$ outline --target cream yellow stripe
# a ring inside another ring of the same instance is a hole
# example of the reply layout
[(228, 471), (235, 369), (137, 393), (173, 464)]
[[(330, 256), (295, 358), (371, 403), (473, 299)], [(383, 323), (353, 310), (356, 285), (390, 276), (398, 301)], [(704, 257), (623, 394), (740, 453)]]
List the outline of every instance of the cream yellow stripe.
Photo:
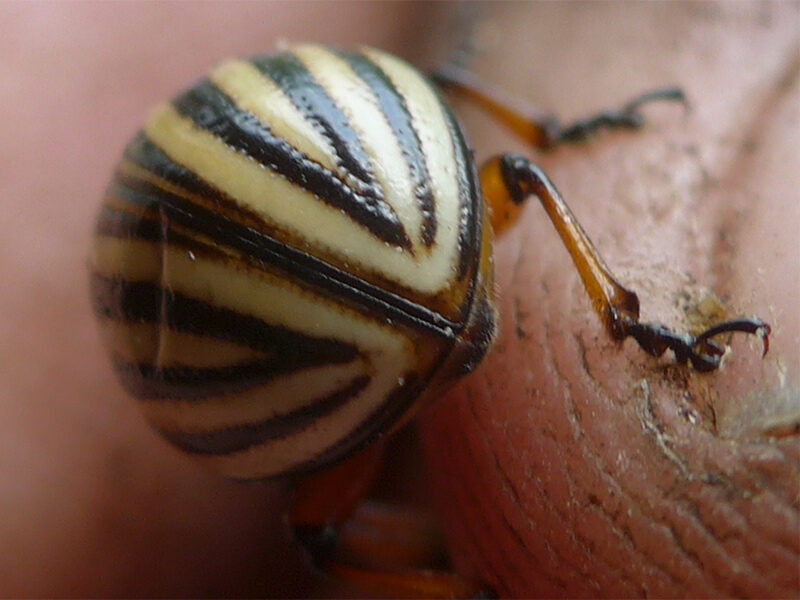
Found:
[(261, 386), (242, 392), (200, 400), (184, 401), (144, 401), (140, 403), (148, 420), (155, 426), (166, 431), (178, 431), (190, 433), (208, 432), (242, 424), (255, 423), (280, 416), (309, 405), (320, 398), (340, 390), (357, 377), (368, 373), (366, 365), (361, 359), (347, 364), (316, 367), (281, 376)]
[(97, 274), (109, 277), (121, 275), (127, 280), (135, 282), (150, 282), (159, 283), (161, 279), (163, 246), (150, 241), (131, 239), (123, 239), (102, 235), (96, 235), (90, 255), (90, 263), (93, 269)]
[(98, 315), (99, 330), (105, 347), (113, 359), (136, 364), (142, 363), (151, 364), (156, 361), (160, 334), (160, 325), (152, 323), (141, 323), (119, 322), (102, 317)]
[[(414, 351), (407, 339), (390, 326), (373, 321), (341, 305), (335, 304), (268, 273), (251, 269), (235, 269), (226, 264), (196, 256), (189, 256), (187, 252), (171, 247), (164, 247), (160, 283), (173, 292), (240, 313), (258, 318), (266, 323), (287, 328), (312, 337), (333, 339), (354, 345), (367, 355), (378, 359), (387, 354), (398, 363), (386, 365), (390, 372), (405, 372), (410, 366)], [(130, 281), (152, 281), (152, 274), (139, 268), (137, 261), (102, 261), (95, 266), (97, 273), (110, 277), (120, 277)], [(118, 253), (120, 247), (137, 255), (140, 248), (146, 249), (151, 245), (144, 241), (108, 238), (104, 240), (108, 254)], [(167, 351), (166, 341), (162, 349)]]
[(212, 82), (234, 100), (237, 106), (259, 118), (270, 130), (274, 135), (283, 139), (310, 158), (331, 171), (337, 170), (333, 151), (328, 142), (305, 118), (278, 86), (250, 63), (240, 60), (231, 60), (223, 63), (213, 70), (210, 76)]
[(362, 53), (378, 66), (392, 82), (405, 101), (426, 158), (435, 203), (438, 228), (435, 255), (431, 260), (432, 268), (444, 270), (454, 269), (459, 257), (458, 238), (460, 219), (460, 203), (457, 167), (451, 135), (439, 100), (427, 81), (423, 79), (417, 70), (398, 58), (371, 48), (362, 48)]
[(236, 478), (263, 478), (283, 473), (298, 465), (313, 459), (339, 442), (370, 418), (378, 407), (387, 400), (388, 395), (399, 383), (396, 370), (389, 373), (379, 372), (370, 382), (367, 388), (355, 398), (327, 416), (318, 418), (313, 425), (291, 436), (266, 443), (235, 454), (219, 456), (198, 456), (213, 469)]
[(384, 193), (386, 202), (391, 205), (403, 225), (412, 242), (420, 245), (422, 217), (419, 207), (414, 200), (414, 191), (408, 166), (398, 142), (370, 87), (356, 74), (346, 62), (322, 46), (312, 45), (301, 45), (292, 47), (294, 53), (347, 117), (350, 125), (358, 135), (363, 148), (370, 158), (374, 174)]
[(113, 357), (133, 363), (143, 363), (158, 367), (175, 367), (186, 366), (198, 368), (223, 367), (256, 360), (269, 361), (270, 355), (229, 341), (195, 335), (171, 330), (158, 324), (146, 323), (120, 322), (99, 316), (98, 319), (102, 334), (110, 342), (106, 345)]
[[(362, 392), (330, 415), (319, 419), (309, 428), (294, 436), (230, 456), (204, 457), (232, 476), (242, 477), (265, 476), (281, 472), (300, 462), (309, 460), (342, 439), (349, 432), (369, 418), (414, 367), (414, 351), (409, 341), (390, 326), (371, 321), (343, 307), (328, 303), (285, 282), (262, 273), (255, 277), (201, 260), (190, 262), (182, 253), (168, 254), (165, 264), (165, 277), (172, 289), (245, 314), (250, 314), (265, 321), (313, 336), (337, 339), (358, 347), (367, 363), (368, 372), (373, 375)], [(330, 380), (322, 387), (333, 389)]]
[(453, 223), (442, 223), (440, 229), (453, 231), (439, 238), (440, 249), (430, 257), (421, 257), (418, 262), (414, 257), (378, 240), (341, 211), (322, 203), (312, 195), (246, 156), (232, 151), (225, 143), (208, 132), (200, 130), (190, 120), (180, 116), (170, 105), (164, 105), (152, 115), (145, 130), (149, 138), (177, 163), (201, 175), (204, 179), (247, 208), (261, 215), (265, 221), (290, 230), (309, 243), (302, 250), (311, 252), (316, 246), (318, 255), (334, 253), (345, 261), (354, 262), (423, 293), (435, 293), (448, 287), (455, 270), (458, 214), (448, 207), (457, 206), (457, 196), (445, 202), (446, 210), (439, 209), (439, 214), (447, 214)]

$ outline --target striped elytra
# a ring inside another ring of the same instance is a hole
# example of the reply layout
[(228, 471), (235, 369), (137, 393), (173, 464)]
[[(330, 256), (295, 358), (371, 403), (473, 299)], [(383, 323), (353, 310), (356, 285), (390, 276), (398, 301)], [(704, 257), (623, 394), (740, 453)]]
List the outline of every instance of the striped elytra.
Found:
[(299, 45), (278, 54), (222, 63), (192, 88), (155, 110), (126, 150), (105, 195), (97, 223), (91, 262), (91, 294), (103, 337), (122, 385), (138, 400), (148, 421), (170, 442), (234, 478), (262, 478), (317, 469), (342, 459), (408, 419), (423, 398), (438, 395), (444, 384), (475, 367), (488, 349), (494, 332), (491, 236), (473, 160), (457, 121), (425, 78), (402, 60), (369, 48), (352, 55), (317, 46)]

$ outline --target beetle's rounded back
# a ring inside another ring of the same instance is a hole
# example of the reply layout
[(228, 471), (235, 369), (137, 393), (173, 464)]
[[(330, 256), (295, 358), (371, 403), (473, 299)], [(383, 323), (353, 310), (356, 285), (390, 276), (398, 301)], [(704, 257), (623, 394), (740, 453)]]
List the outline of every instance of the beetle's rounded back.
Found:
[(317, 468), (339, 459), (397, 424), (424, 391), (473, 367), (485, 353), (494, 330), (491, 302), (491, 238), (472, 159), (455, 119), (421, 74), (400, 60), (369, 48), (354, 56), (315, 46), (295, 46), (280, 54), (222, 63), (204, 80), (153, 113), (141, 133), (129, 145), (106, 194), (96, 228), (91, 280), (93, 302), (107, 347), (123, 384), (140, 402), (149, 421), (170, 441), (234, 477), (258, 478)]

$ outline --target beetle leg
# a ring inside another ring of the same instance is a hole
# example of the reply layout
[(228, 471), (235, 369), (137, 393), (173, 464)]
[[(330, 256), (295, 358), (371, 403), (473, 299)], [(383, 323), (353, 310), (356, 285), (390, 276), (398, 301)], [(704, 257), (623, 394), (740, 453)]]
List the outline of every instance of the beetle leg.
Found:
[(584, 140), (601, 129), (634, 129), (642, 127), (645, 121), (640, 109), (645, 104), (660, 100), (680, 102), (688, 107), (688, 102), (682, 90), (677, 87), (668, 87), (639, 95), (616, 110), (606, 110), (564, 126), (556, 116), (523, 107), (500, 91), (484, 84), (470, 72), (453, 67), (448, 67), (431, 74), (432, 79), (443, 88), (464, 96), (490, 114), (527, 143), (537, 148), (547, 149), (562, 143), (572, 143)]
[(491, 209), (493, 226), (500, 232), (509, 226), (527, 197), (534, 195), (538, 197), (570, 254), (597, 313), (611, 337), (620, 341), (632, 336), (644, 350), (654, 356), (659, 357), (668, 349), (672, 350), (678, 363), (690, 362), (697, 371), (712, 371), (719, 367), (725, 349), (711, 339), (723, 333), (740, 332), (759, 335), (764, 343), (764, 354), (768, 348), (769, 325), (757, 318), (743, 318), (725, 322), (710, 328), (696, 337), (689, 334), (679, 334), (659, 324), (639, 322), (639, 300), (636, 293), (622, 286), (605, 263), (553, 184), (541, 169), (522, 156), (508, 153), (489, 160), (481, 169), (481, 181), (486, 199)]
[(454, 573), (422, 570), (407, 572), (380, 571), (341, 564), (337, 564), (330, 567), (332, 573), (356, 587), (359, 592), (375, 597), (419, 599), (432, 598), (491, 598), (496, 597), (488, 588), (475, 585), (468, 580)]
[(316, 566), (321, 567), (337, 549), (339, 542), (338, 531), (354, 512), (361, 501), (365, 498), (372, 486), (380, 469), (385, 448), (385, 443), (376, 443), (364, 451), (333, 467), (299, 480), (295, 488), (292, 506), (289, 516), (289, 523), (292, 528), (296, 538), (303, 546)]
[(361, 453), (330, 469), (300, 480), (295, 490), (293, 507), (289, 514), (289, 524), (316, 568), (354, 593), (397, 598), (465, 598), (490, 596), (491, 591), (475, 582), (443, 569), (447, 566), (447, 554), (435, 521), (418, 510), (363, 500), (370, 489), (382, 464), (386, 444), (378, 443)]
[(653, 101), (662, 100), (680, 102), (688, 107), (688, 102), (682, 89), (675, 87), (668, 87), (639, 95), (617, 110), (607, 110), (565, 126), (561, 126), (558, 121), (554, 119), (550, 122), (549, 143), (548, 147), (560, 143), (570, 143), (585, 140), (601, 128), (615, 129), (623, 128), (632, 129), (637, 129), (643, 126), (645, 122), (644, 117), (640, 110), (640, 106)]

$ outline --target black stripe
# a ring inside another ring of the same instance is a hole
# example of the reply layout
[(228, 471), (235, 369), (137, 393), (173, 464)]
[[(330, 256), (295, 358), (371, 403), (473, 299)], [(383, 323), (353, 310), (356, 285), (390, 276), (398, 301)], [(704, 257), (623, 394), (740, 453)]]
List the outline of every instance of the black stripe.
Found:
[(204, 202), (206, 206), (213, 207), (214, 212), (223, 213), (238, 222), (254, 227), (263, 226), (264, 222), (263, 216), (242, 206), (226, 194), (201, 179), (193, 172), (175, 163), (158, 147), (141, 132), (127, 147), (125, 153), (125, 158), (132, 163), (139, 166), (176, 187), (180, 188), (180, 194), (187, 198), (191, 196), (194, 202)]
[(430, 179), (425, 156), (419, 136), (413, 125), (413, 118), (402, 96), (386, 74), (366, 57), (342, 52), (337, 52), (339, 56), (348, 63), (353, 70), (370, 88), (377, 99), (382, 110), (407, 162), (415, 194), (422, 216), (421, 240), (427, 246), (431, 246), (436, 239), (437, 225), (434, 199), (430, 184)]
[[(295, 465), (290, 472), (294, 475), (304, 475), (316, 472), (348, 458), (368, 447), (387, 433), (420, 397), (425, 390), (431, 378), (421, 378), (411, 372), (405, 375), (405, 385), (397, 388), (354, 429), (342, 437), (330, 447), (308, 461)], [(436, 371), (435, 369), (431, 373), (432, 377)]]
[(326, 397), (313, 400), (307, 406), (285, 414), (271, 418), (263, 422), (235, 426), (221, 430), (201, 433), (192, 433), (160, 430), (160, 433), (168, 440), (180, 448), (190, 453), (206, 455), (225, 455), (239, 452), (263, 443), (277, 440), (297, 433), (336, 411), (349, 400), (361, 392), (369, 383), (369, 377), (359, 377), (344, 388)]
[[(459, 247), (460, 251), (459, 268), (459, 278), (463, 277), (468, 273), (477, 273), (481, 252), (483, 219), (483, 200), (474, 153), (468, 144), (460, 125), (444, 102), (437, 93), (438, 99), (448, 127), (453, 147), (453, 152), (457, 167), (460, 212), (459, 225)], [(465, 315), (469, 313), (469, 307), (465, 306)], [(472, 277), (473, 287), (476, 278)]]
[(394, 318), (406, 324), (422, 328), (453, 340), (463, 325), (454, 323), (427, 308), (356, 277), (316, 258), (284, 244), (262, 233), (234, 222), (222, 214), (209, 211), (165, 190), (119, 172), (111, 192), (127, 202), (148, 207), (158, 206), (165, 214), (168, 221), (209, 236), (217, 242), (229, 246), (255, 262), (260, 261), (274, 266), (306, 283), (331, 292), (334, 297), (347, 299), (354, 304), (373, 314), (378, 314), (385, 318)]
[(121, 238), (139, 238), (144, 240), (159, 241), (163, 238), (161, 225), (154, 220), (144, 218), (144, 215), (132, 215), (103, 204), (98, 216), (95, 228), (95, 234)]
[(180, 114), (190, 119), (199, 127), (209, 131), (233, 149), (247, 155), (261, 164), (282, 175), (294, 184), (307, 190), (322, 201), (342, 211), (382, 241), (409, 250), (411, 245), (402, 224), (393, 210), (381, 197), (355, 191), (330, 172), (282, 139), (275, 137), (270, 130), (253, 115), (241, 109), (225, 94), (206, 79), (174, 100), (173, 105)]
[(127, 146), (125, 152), (125, 158), (151, 172), (165, 180), (175, 184), (190, 194), (217, 202), (221, 201), (226, 205), (236, 205), (233, 201), (215, 188), (204, 181), (196, 174), (171, 160), (161, 149), (148, 139), (144, 133), (140, 132)]
[(352, 357), (345, 353), (322, 355), (312, 351), (300, 357), (295, 356), (293, 361), (281, 356), (274, 360), (254, 360), (230, 365), (214, 367), (194, 367), (187, 365), (163, 367), (146, 364), (135, 364), (117, 358), (114, 363), (115, 369), (128, 392), (134, 397), (145, 400), (201, 400), (212, 397), (221, 398), (265, 385), (279, 377), (310, 368), (332, 364), (345, 364), (351, 362)]
[(337, 340), (310, 337), (282, 327), (268, 324), (255, 317), (241, 314), (229, 309), (212, 306), (204, 302), (167, 290), (156, 283), (134, 282), (92, 274), (90, 284), (94, 310), (99, 315), (115, 321), (129, 321), (141, 323), (159, 323), (174, 330), (234, 342), (276, 357), (276, 361), (287, 366), (307, 364), (311, 361), (321, 364), (328, 362), (349, 362), (360, 354), (355, 346)]
[(290, 53), (282, 53), (253, 58), (251, 62), (257, 69), (266, 75), (278, 86), (316, 130), (327, 139), (336, 152), (339, 165), (344, 172), (357, 180), (360, 192), (373, 198), (383, 198), (382, 192), (375, 178), (369, 158), (362, 146), (358, 135), (351, 127), (347, 117), (323, 88), (314, 78), (298, 57)]
[(196, 239), (190, 231), (180, 232), (176, 231), (175, 224), (167, 224), (165, 219), (160, 218), (158, 206), (150, 210), (145, 210), (139, 215), (133, 215), (106, 204), (102, 205), (95, 229), (96, 235), (111, 237), (122, 240), (133, 239), (161, 244), (165, 244), (191, 252), (195, 257), (210, 260), (224, 260), (229, 259), (219, 247), (209, 244), (206, 240)]

